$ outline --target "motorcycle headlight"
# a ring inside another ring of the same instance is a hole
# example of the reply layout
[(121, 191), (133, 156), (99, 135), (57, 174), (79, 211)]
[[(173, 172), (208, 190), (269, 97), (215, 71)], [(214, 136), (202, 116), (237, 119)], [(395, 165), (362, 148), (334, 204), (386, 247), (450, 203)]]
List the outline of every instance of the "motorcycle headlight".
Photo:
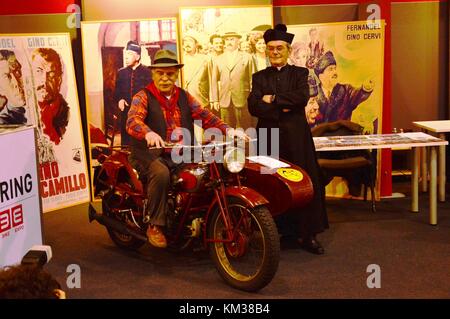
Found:
[(234, 173), (238, 173), (244, 168), (245, 164), (245, 155), (244, 151), (238, 148), (232, 148), (225, 153), (224, 158), (224, 166), (229, 172)]

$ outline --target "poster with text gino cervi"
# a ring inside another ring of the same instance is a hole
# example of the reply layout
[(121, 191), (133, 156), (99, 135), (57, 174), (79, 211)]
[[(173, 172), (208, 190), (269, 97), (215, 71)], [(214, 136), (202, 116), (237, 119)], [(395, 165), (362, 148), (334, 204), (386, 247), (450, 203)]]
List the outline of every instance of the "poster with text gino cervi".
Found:
[[(364, 134), (381, 134), (382, 122), (384, 54), (384, 20), (374, 22), (358, 21), (303, 25), (287, 25), (288, 31), (294, 34), (290, 59), (290, 63), (300, 67), (305, 67), (309, 69), (310, 98), (305, 109), (306, 118), (311, 128), (325, 123), (343, 120), (351, 121), (360, 125)], [(354, 173), (343, 178), (335, 178), (326, 188), (327, 196), (348, 197), (362, 197), (362, 174)], [(380, 176), (379, 164), (376, 175)], [(380, 193), (378, 184), (376, 193)]]
[(40, 180), (40, 188), (44, 212), (58, 209), (89, 201), (89, 187), (86, 161), (78, 99), (69, 34), (18, 34), (14, 35), (0, 35), (0, 125), (22, 125), (31, 124), (37, 127), (37, 137)]

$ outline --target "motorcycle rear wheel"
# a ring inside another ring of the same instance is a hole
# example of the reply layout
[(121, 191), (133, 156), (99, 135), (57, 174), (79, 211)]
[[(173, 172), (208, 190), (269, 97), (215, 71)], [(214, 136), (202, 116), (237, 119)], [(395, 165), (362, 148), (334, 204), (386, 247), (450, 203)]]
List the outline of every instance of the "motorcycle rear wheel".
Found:
[[(272, 281), (278, 267), (280, 250), (279, 237), (275, 223), (267, 207), (263, 206), (259, 206), (254, 208), (248, 208), (241, 199), (233, 197), (228, 197), (228, 210), (231, 216), (234, 234), (232, 243), (220, 242), (209, 242), (209, 252), (221, 277), (231, 286), (238, 289), (250, 292), (254, 292), (263, 288)], [(208, 239), (226, 239), (226, 234), (224, 222), (219, 210), (217, 208), (213, 213), (208, 223)]]
[[(136, 250), (146, 243), (146, 242), (127, 234), (124, 234), (115, 230), (110, 227), (106, 226), (109, 235), (112, 241), (119, 247), (126, 250)], [(109, 193), (103, 198), (102, 205), (103, 214), (109, 217), (114, 218), (124, 223), (126, 222), (120, 219), (111, 211), (115, 208), (118, 208), (119, 199), (116, 194)]]

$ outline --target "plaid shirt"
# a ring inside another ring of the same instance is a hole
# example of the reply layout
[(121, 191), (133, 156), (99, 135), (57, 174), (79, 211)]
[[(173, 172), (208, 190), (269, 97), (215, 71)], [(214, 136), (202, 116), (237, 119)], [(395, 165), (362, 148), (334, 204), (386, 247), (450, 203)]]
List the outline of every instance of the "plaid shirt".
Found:
[[(148, 106), (147, 95), (142, 89), (134, 96), (128, 113), (127, 126), (127, 133), (138, 140), (144, 140), (146, 134), (152, 131), (145, 123), (145, 120), (147, 116), (147, 108)], [(229, 126), (207, 109), (202, 108), (199, 102), (187, 92), (185, 92), (187, 96), (188, 104), (191, 110), (191, 115), (193, 120), (202, 120), (202, 129), (215, 128), (219, 128), (225, 135), (226, 131)], [(176, 107), (173, 113), (169, 113), (165, 108), (161, 108), (167, 124), (167, 127), (165, 140), (170, 141), (171, 134), (176, 128), (181, 127), (181, 112), (179, 107)]]

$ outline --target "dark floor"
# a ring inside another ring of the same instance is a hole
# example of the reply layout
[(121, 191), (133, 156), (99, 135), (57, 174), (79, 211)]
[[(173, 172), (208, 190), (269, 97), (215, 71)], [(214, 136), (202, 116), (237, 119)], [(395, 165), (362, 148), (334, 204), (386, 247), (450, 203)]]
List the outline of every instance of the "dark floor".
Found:
[[(256, 294), (242, 292), (231, 288), (222, 281), (206, 253), (189, 251), (182, 254), (175, 254), (168, 251), (154, 249), (146, 245), (137, 252), (126, 252), (114, 246), (103, 226), (96, 223), (88, 224), (87, 205), (83, 205), (45, 214), (44, 219), (45, 243), (52, 246), (53, 258), (46, 267), (63, 285), (69, 298), (155, 298), (204, 299), (215, 298), (238, 299), (243, 298), (288, 299), (311, 298), (450, 298), (450, 197), (447, 192), (447, 203), (438, 203), (438, 226), (428, 225), (428, 194), (420, 194), (420, 213), (409, 212), (410, 200), (407, 183), (405, 189), (407, 197), (396, 199), (384, 199), (377, 203), (377, 213), (370, 212), (370, 203), (354, 200), (327, 200), (331, 228), (318, 236), (326, 251), (325, 255), (318, 256), (299, 250), (282, 250), (278, 273), (269, 285)], [(66, 287), (67, 267), (72, 264), (80, 265), (81, 272), (81, 288), (70, 289)], [(380, 265), (381, 272), (381, 288), (369, 289), (366, 283), (368, 275), (367, 267), (372, 264)]]

